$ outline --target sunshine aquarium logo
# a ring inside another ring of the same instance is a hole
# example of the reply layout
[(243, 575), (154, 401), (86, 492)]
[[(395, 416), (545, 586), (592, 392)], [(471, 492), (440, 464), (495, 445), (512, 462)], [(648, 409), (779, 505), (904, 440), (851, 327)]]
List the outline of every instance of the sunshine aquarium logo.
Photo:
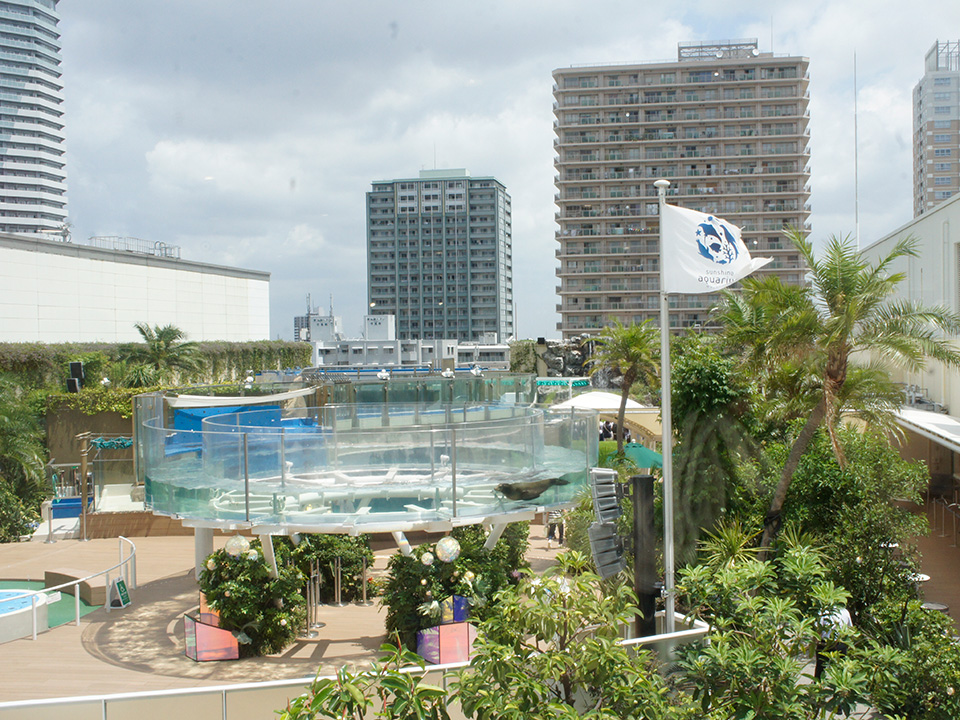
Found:
[(708, 216), (707, 221), (698, 225), (696, 232), (696, 238), (700, 255), (720, 265), (730, 264), (737, 260), (740, 252), (735, 234), (725, 222), (713, 216)]

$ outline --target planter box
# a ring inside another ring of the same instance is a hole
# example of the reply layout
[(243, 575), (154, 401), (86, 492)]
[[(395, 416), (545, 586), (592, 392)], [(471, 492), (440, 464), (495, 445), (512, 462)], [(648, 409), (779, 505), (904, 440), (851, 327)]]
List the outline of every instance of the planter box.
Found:
[(461, 596), (453, 595), (440, 603), (441, 611), (441, 616), (440, 623), (445, 624), (466, 622), (469, 616), (470, 604), (468, 598)]
[(417, 653), (430, 664), (443, 664), (469, 661), (471, 648), (476, 636), (476, 628), (468, 622), (461, 622), (441, 625), (419, 631), (417, 635)]

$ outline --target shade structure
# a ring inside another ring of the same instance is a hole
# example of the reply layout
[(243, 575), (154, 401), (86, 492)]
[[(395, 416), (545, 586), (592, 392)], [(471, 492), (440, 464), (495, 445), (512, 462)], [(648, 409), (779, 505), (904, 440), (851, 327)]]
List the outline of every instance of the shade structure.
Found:
[(628, 458), (639, 468), (647, 468), (662, 467), (662, 463), (663, 459), (661, 454), (652, 449), (636, 443), (629, 443), (624, 446), (624, 454)]
[[(635, 436), (648, 441), (657, 442), (661, 441), (660, 407), (646, 406), (628, 398), (625, 410), (624, 420), (625, 426), (631, 429)], [(588, 409), (597, 410), (600, 420), (610, 420), (616, 422), (621, 398), (619, 394), (601, 391), (593, 391), (578, 395), (564, 402), (551, 406), (551, 410), (561, 410), (567, 408)]]

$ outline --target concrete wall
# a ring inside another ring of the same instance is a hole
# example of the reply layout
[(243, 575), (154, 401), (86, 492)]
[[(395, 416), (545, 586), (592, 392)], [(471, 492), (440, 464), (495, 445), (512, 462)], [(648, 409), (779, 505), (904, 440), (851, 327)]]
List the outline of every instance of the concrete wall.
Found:
[(75, 439), (76, 435), (85, 432), (93, 433), (94, 437), (107, 434), (131, 436), (132, 432), (132, 418), (124, 418), (118, 413), (101, 413), (91, 416), (69, 407), (49, 413), (46, 418), (47, 434), (47, 445), (52, 463), (80, 463), (80, 443)]

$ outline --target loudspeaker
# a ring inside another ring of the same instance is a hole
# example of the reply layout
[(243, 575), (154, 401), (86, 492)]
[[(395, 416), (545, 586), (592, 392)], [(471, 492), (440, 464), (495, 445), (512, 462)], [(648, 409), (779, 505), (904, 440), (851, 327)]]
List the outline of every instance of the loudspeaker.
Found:
[(595, 513), (599, 523), (613, 523), (622, 513), (619, 502), (620, 497), (617, 471), (607, 469), (593, 468), (590, 473)]
[(594, 563), (598, 575), (602, 578), (607, 578), (617, 574), (625, 569), (625, 563), (623, 556), (622, 542), (617, 534), (615, 525), (611, 523), (594, 523), (587, 529)]
[[(83, 363), (79, 361), (73, 361), (69, 363), (70, 374), (70, 378), (68, 381), (68, 392), (78, 392), (84, 385), (85, 378), (84, 373)], [(71, 381), (75, 381), (76, 390), (71, 388)]]
[(67, 378), (67, 393), (78, 393), (81, 387), (81, 383), (79, 379), (74, 377)]

